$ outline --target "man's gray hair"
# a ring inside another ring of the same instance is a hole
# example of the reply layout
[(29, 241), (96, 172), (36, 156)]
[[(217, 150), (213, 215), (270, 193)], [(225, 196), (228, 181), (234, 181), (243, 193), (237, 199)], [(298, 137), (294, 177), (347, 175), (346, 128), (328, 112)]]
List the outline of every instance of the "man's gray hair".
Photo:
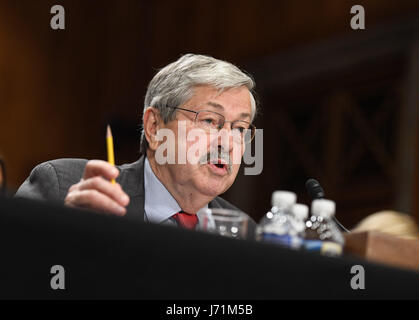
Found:
[[(255, 83), (251, 76), (245, 73), (231, 63), (213, 58), (209, 56), (192, 54), (185, 54), (176, 61), (161, 69), (153, 78), (149, 83), (144, 103), (143, 120), (144, 122), (144, 113), (148, 107), (153, 107), (159, 110), (160, 115), (165, 123), (175, 119), (176, 110), (172, 107), (177, 107), (183, 104), (193, 97), (195, 87), (199, 85), (209, 85), (219, 90), (220, 93), (225, 90), (232, 88), (237, 88), (243, 86), (247, 87), (250, 93), (252, 113), (251, 118), (253, 120), (256, 114), (256, 102), (253, 93)], [(147, 150), (148, 144), (145, 137), (143, 125), (141, 136), (141, 141), (140, 152), (143, 153)]]

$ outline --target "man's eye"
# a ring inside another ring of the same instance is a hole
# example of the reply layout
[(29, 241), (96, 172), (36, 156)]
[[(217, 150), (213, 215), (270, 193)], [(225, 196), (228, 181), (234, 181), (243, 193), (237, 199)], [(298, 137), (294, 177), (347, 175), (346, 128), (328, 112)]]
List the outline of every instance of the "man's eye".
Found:
[(232, 130), (234, 130), (239, 133), (242, 134), (246, 132), (247, 128), (243, 127), (236, 127)]
[(207, 124), (214, 125), (216, 124), (216, 121), (215, 120), (210, 118), (205, 118), (207, 119), (203, 119), (202, 121)]

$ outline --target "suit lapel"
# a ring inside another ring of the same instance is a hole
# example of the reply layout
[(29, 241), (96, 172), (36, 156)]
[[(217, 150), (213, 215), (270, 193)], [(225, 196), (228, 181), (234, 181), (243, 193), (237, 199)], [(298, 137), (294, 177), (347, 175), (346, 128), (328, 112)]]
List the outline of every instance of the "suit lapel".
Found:
[(127, 207), (127, 211), (126, 218), (144, 221), (144, 163), (145, 157), (146, 156), (142, 155), (139, 160), (131, 164), (123, 165), (117, 167), (120, 171), (120, 175), (116, 180), (127, 194), (130, 198), (130, 202)]

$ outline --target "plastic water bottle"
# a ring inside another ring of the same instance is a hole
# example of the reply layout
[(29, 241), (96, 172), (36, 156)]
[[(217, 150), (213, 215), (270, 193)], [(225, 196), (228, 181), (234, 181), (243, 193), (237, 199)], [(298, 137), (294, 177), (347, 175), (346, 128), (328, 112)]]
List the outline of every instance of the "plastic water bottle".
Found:
[(297, 233), (292, 222), (292, 218), (290, 210), (296, 201), (296, 194), (288, 191), (275, 191), (272, 195), (272, 208), (261, 220), (256, 231), (256, 236), (257, 240), (278, 244), (283, 246), (295, 248), (299, 246), (301, 242), (298, 240)]
[(311, 205), (311, 210), (312, 216), (306, 223), (306, 232), (304, 244), (305, 249), (309, 251), (318, 252), (325, 255), (332, 256), (338, 256), (342, 254), (344, 243), (344, 238), (333, 219), (335, 212), (335, 202), (327, 199), (315, 199)]
[(308, 217), (309, 210), (307, 205), (301, 204), (297, 204), (299, 203), (295, 204), (291, 207), (292, 217), (293, 219), (291, 220), (293, 224), (294, 228), (299, 239), (301, 239), (301, 245), (305, 237), (306, 221)]

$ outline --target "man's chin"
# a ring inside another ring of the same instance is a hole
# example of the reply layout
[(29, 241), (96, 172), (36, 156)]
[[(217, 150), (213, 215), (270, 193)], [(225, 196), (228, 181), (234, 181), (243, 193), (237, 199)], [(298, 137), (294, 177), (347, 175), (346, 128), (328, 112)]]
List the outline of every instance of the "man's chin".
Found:
[(234, 178), (231, 182), (232, 176), (237, 176), (233, 173), (229, 172), (226, 174), (220, 174), (214, 173), (208, 165), (204, 165), (204, 167), (200, 167), (205, 171), (201, 171), (202, 175), (200, 174), (198, 178), (196, 186), (200, 186), (198, 188), (200, 192), (208, 196), (214, 198), (219, 195), (225, 192), (230, 188), (233, 183), (235, 179)]
[(225, 192), (227, 190), (220, 190), (210, 189), (206, 188), (205, 190), (201, 190), (203, 191), (202, 193), (206, 195), (208, 197), (213, 198), (211, 199), (215, 198)]
[(211, 181), (211, 179), (206, 181), (208, 182), (207, 183), (199, 188), (203, 194), (207, 195), (209, 197), (215, 198), (215, 197), (220, 195), (227, 191), (230, 188), (231, 184), (226, 185), (226, 181), (221, 182), (219, 181)]

